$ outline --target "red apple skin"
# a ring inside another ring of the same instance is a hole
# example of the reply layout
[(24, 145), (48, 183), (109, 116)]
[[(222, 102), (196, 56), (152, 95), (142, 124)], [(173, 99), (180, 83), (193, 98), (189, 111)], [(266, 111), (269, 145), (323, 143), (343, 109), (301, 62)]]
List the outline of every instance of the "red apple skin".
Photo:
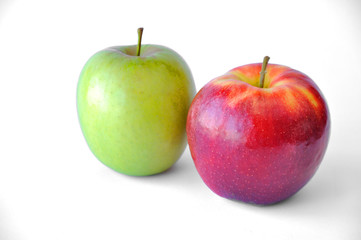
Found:
[(330, 118), (327, 104), (320, 90), (312, 80), (304, 74), (285, 66), (271, 64), (267, 66), (264, 88), (258, 87), (262, 64), (256, 63), (235, 68), (224, 75), (214, 79), (204, 86), (197, 94), (192, 103), (188, 114), (186, 130), (191, 154), (198, 172), (207, 186), (218, 195), (230, 199), (240, 200), (245, 202), (265, 205), (275, 203), (290, 197), (302, 188), (311, 178), (319, 167), (326, 150), (330, 134)]

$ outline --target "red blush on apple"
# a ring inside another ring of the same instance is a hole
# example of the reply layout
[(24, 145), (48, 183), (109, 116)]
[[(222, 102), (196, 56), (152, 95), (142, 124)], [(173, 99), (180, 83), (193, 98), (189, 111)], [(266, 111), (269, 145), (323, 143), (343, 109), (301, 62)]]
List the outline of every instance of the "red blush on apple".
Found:
[(324, 97), (315, 83), (306, 75), (298, 71), (285, 66), (273, 64), (267, 64), (269, 58), (265, 57), (264, 63), (251, 64), (235, 68), (223, 75), (212, 80), (199, 91), (193, 101), (188, 114), (187, 123), (187, 135), (191, 154), (198, 172), (205, 183), (211, 190), (222, 197), (258, 204), (272, 204), (288, 198), (300, 190), (313, 176), (321, 163), (327, 147), (330, 134), (330, 119), (328, 107)]

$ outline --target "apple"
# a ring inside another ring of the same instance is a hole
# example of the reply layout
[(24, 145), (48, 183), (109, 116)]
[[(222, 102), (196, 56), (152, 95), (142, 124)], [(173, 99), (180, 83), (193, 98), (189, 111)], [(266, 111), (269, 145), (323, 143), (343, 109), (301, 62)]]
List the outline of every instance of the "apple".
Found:
[(245, 202), (264, 205), (276, 203), (288, 198), (300, 190), (311, 178), (319, 167), (326, 150), (330, 134), (330, 118), (327, 104), (320, 90), (309, 77), (298, 71), (285, 66), (273, 64), (267, 65), (269, 57), (265, 57), (263, 64), (259, 63), (237, 67), (207, 83), (196, 95), (189, 110), (186, 129), (191, 155), (197, 170), (206, 185), (215, 193), (225, 198), (239, 200)]
[(171, 167), (181, 155), (186, 146), (186, 134), (185, 129), (188, 110), (196, 91), (192, 75), (188, 66), (181, 56), (174, 51), (166, 47), (157, 45), (141, 45), (142, 27), (138, 31), (138, 45), (109, 47), (94, 54), (87, 62), (81, 72), (77, 88), (77, 107), (80, 126), (86, 141), (93, 154), (104, 164), (112, 169), (124, 174), (140, 176), (157, 174)]

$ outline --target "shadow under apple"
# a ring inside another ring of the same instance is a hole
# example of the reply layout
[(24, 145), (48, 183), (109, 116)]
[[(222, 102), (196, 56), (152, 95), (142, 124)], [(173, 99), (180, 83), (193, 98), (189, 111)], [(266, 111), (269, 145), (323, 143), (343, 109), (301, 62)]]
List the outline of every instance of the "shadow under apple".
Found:
[(233, 200), (229, 201), (234, 207), (239, 209), (250, 208), (258, 213), (265, 214), (269, 216), (282, 217), (288, 219), (296, 218), (317, 221), (336, 221), (336, 219), (343, 219), (349, 230), (354, 232), (358, 231), (361, 220), (361, 189), (357, 183), (361, 183), (360, 164), (360, 157), (356, 156), (326, 155), (320, 167), (314, 176), (299, 192), (287, 199), (271, 205), (260, 205), (244, 203), (240, 201)]
[(197, 172), (190, 154), (189, 148), (187, 147), (182, 155), (174, 165), (165, 171), (157, 174), (146, 176), (135, 176), (125, 175), (108, 168), (107, 171), (111, 170), (114, 174), (123, 176), (129, 178), (133, 181), (140, 181), (146, 184), (154, 184), (163, 186), (167, 187), (176, 188), (182, 189), (182, 191), (199, 191), (203, 183), (200, 177)]

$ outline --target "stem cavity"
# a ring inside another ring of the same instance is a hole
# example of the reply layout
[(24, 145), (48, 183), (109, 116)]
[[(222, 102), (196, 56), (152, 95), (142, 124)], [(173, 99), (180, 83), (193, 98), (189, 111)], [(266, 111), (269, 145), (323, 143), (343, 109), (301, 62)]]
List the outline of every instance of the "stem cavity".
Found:
[(270, 58), (269, 56), (265, 56), (263, 60), (262, 69), (260, 73), (260, 76), (259, 87), (262, 88), (264, 87), (264, 82), (265, 78), (266, 70), (267, 65)]

